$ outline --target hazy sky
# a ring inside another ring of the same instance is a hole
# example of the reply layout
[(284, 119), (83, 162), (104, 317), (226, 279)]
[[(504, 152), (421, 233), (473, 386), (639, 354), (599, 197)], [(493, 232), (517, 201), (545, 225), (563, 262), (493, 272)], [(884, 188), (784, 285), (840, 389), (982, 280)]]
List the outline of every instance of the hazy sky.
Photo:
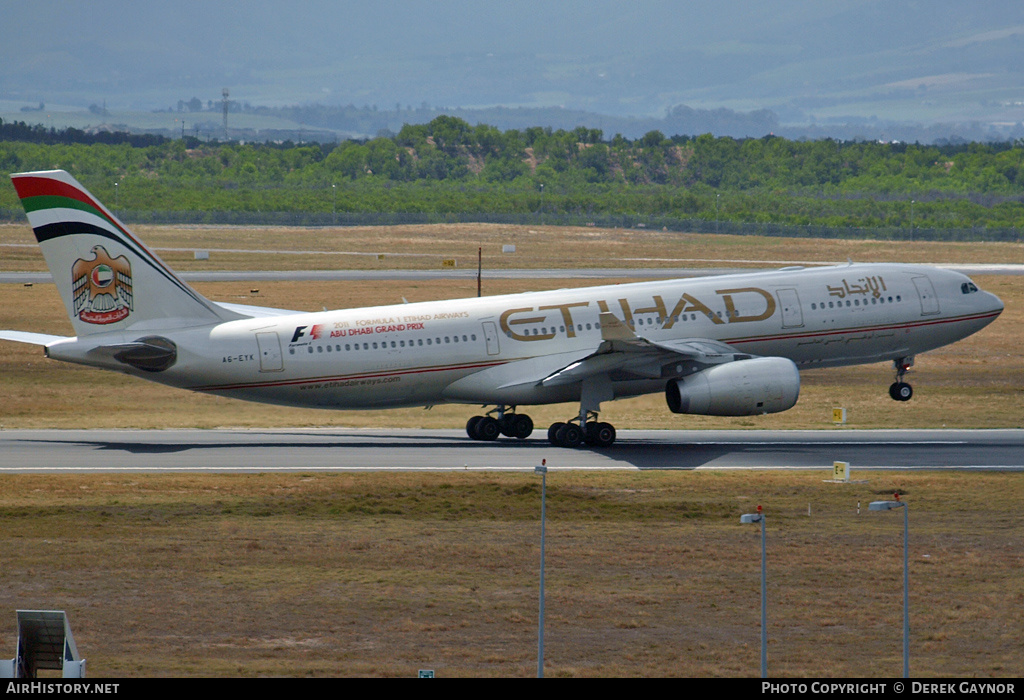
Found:
[(85, 105), (106, 101), (110, 107), (148, 109), (170, 106), (182, 98), (219, 99), (221, 87), (231, 87), (233, 97), (255, 104), (308, 103), (402, 105), (556, 105), (622, 114), (658, 114), (673, 105), (826, 113), (848, 104), (850, 111), (886, 109), (886, 101), (898, 98), (904, 110), (919, 103), (948, 109), (968, 99), (974, 103), (1008, 101), (1024, 86), (1024, 2), (1005, 0), (966, 2), (959, 0), (726, 0), (715, 3), (668, 0), (613, 1), (609, 0), (468, 0), (290, 1), (226, 2), (187, 0), (156, 4), (150, 2), (41, 0), (29, 3), (0, 0), (0, 99)]

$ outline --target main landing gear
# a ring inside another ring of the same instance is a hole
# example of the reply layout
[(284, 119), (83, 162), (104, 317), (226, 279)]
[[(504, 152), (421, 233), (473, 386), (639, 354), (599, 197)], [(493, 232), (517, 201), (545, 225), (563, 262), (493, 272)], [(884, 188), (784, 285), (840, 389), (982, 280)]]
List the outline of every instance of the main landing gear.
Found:
[(610, 447), (616, 439), (616, 430), (612, 424), (605, 422), (597, 422), (597, 412), (588, 412), (586, 422), (581, 423), (579, 418), (574, 418), (566, 423), (558, 422), (551, 425), (548, 430), (548, 440), (553, 445), (563, 447), (575, 448), (583, 444), (595, 447)]
[(469, 419), (466, 426), (467, 433), (473, 440), (494, 441), (501, 435), (512, 438), (525, 439), (533, 433), (534, 423), (528, 415), (515, 413), (513, 406), (511, 411), (507, 411), (505, 406), (499, 406), (482, 416), (475, 416)]
[[(598, 412), (588, 411), (582, 423), (579, 417), (575, 417), (566, 422), (553, 423), (548, 430), (548, 440), (555, 446), (574, 448), (584, 445), (596, 447), (607, 447), (613, 444), (616, 438), (616, 429), (609, 423), (597, 421)], [(534, 423), (528, 415), (515, 413), (514, 407), (498, 406), (483, 415), (474, 416), (467, 421), (466, 428), (467, 433), (473, 440), (494, 441), (501, 435), (522, 440), (530, 436), (534, 429)]]
[(889, 388), (889, 394), (892, 399), (898, 401), (909, 401), (913, 395), (913, 390), (911, 385), (902, 380), (914, 363), (914, 357), (908, 358), (899, 358), (893, 361), (896, 374), (896, 381)]

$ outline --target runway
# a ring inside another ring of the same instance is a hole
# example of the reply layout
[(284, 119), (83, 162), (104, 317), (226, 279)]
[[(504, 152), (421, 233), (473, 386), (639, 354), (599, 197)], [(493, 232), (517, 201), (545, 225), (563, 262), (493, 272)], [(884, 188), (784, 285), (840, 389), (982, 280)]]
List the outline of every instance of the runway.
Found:
[(276, 472), (371, 471), (531, 470), (544, 459), (551, 470), (740, 469), (794, 469), (819, 470), (829, 478), (833, 460), (849, 461), (852, 469), (915, 470), (919, 469), (1024, 471), (1024, 430), (714, 431), (620, 431), (616, 445), (604, 450), (555, 448), (548, 443), (541, 430), (525, 441), (502, 439), (493, 443), (472, 442), (461, 430), (254, 429), (250, 430), (0, 430), (0, 474), (25, 473), (179, 472), (242, 473)]

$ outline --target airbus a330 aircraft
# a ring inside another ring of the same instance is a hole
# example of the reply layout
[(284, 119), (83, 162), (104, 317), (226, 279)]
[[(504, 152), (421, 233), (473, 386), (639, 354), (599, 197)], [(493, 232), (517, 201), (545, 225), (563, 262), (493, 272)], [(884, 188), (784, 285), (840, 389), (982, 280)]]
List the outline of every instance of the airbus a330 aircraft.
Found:
[(957, 272), (906, 264), (857, 264), (561, 290), (309, 313), (212, 302), (189, 287), (69, 174), (60, 170), (11, 175), (71, 321), (76, 337), (0, 330), (0, 339), (43, 345), (48, 358), (113, 370), (176, 387), (259, 402), (336, 409), (370, 409), (460, 403), (495, 407), (466, 423), (472, 439), (527, 438), (534, 423), (518, 406), (578, 401), (579, 413), (549, 427), (548, 440), (559, 446), (609, 446), (615, 441), (615, 427), (597, 419), (603, 401), (663, 391), (670, 411), (682, 414), (740, 416), (784, 411), (796, 404), (800, 386), (799, 369), (892, 361), (897, 379), (888, 390), (893, 400), (909, 400), (913, 390), (903, 379), (916, 355), (962, 339), (990, 324), (1004, 309), (1000, 300)]

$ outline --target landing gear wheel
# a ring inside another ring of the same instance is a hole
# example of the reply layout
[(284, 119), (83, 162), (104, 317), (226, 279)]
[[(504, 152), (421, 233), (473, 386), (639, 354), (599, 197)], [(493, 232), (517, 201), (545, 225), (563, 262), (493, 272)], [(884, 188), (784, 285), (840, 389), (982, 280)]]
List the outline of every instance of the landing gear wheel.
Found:
[(506, 437), (513, 437), (512, 426), (515, 418), (515, 414), (506, 414), (498, 419), (501, 434)]
[(509, 431), (504, 435), (522, 440), (530, 436), (534, 429), (534, 424), (531, 418), (525, 414), (515, 414), (509, 424)]
[(474, 435), (475, 439), (485, 441), (492, 441), (496, 440), (500, 433), (500, 427), (498, 421), (494, 418), (490, 416), (483, 416), (476, 424), (474, 428)]
[(548, 440), (552, 445), (559, 446), (560, 444), (557, 439), (557, 432), (566, 425), (565, 423), (558, 422), (551, 424), (548, 430)]
[(610, 423), (600, 422), (592, 422), (587, 424), (586, 429), (586, 441), (588, 445), (599, 447), (607, 447), (614, 443), (616, 436), (615, 428)]
[(911, 399), (913, 395), (913, 390), (910, 384), (903, 382), (895, 382), (890, 386), (889, 391), (890, 395), (894, 400), (901, 401), (907, 401)]
[(578, 447), (583, 441), (583, 431), (579, 426), (573, 423), (564, 424), (564, 425), (556, 431), (555, 436), (556, 444), (563, 447), (572, 448)]
[(479, 422), (483, 419), (483, 416), (472, 416), (467, 422), (466, 427), (466, 431), (469, 437), (475, 440), (479, 439), (476, 435), (476, 427)]

